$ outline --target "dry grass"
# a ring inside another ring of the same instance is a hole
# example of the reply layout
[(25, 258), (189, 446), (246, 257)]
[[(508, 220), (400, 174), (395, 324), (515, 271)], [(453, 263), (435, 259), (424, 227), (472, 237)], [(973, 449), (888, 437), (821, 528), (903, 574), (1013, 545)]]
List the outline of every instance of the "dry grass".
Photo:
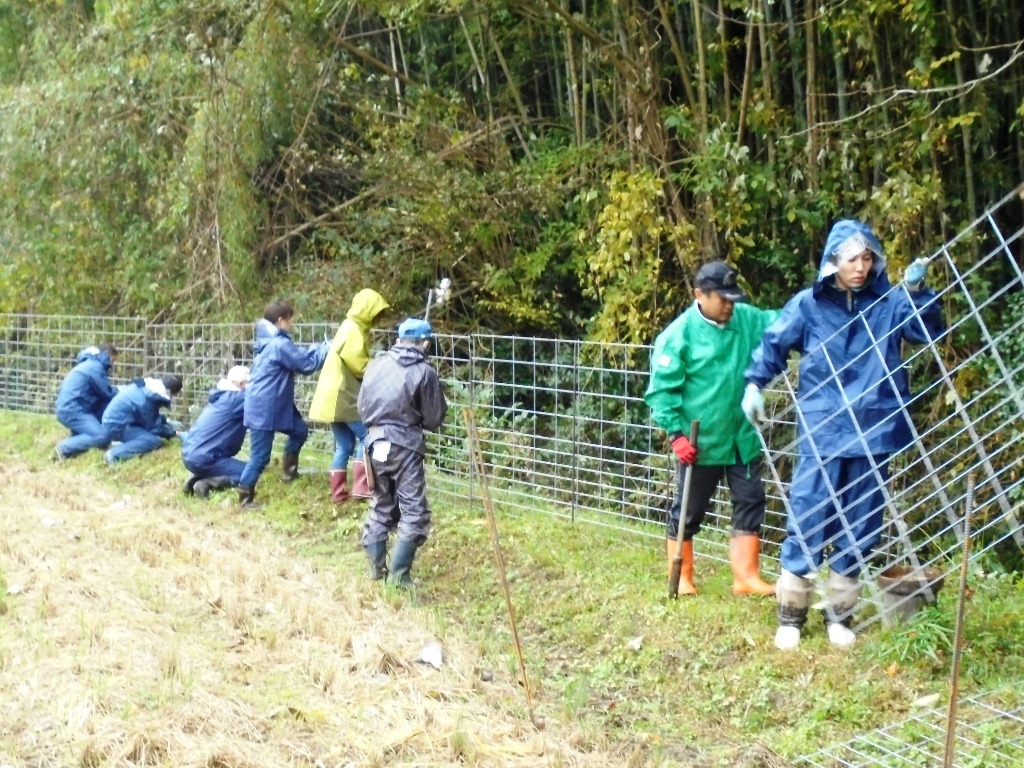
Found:
[[(644, 745), (612, 745), (570, 723), (549, 718), (545, 730), (536, 730), (526, 712), (522, 689), (500, 669), (488, 683), (481, 680), (479, 649), (450, 627), (441, 634), (426, 612), (355, 575), (327, 573), (285, 549), (278, 538), (258, 528), (247, 530), (232, 507), (223, 505), (219, 522), (191, 518), (182, 505), (140, 495), (118, 495), (112, 482), (90, 478), (83, 493), (72, 465), (37, 470), (7, 460), (0, 495), (0, 560), (9, 590), (7, 615), (0, 621), (0, 761), (14, 766), (200, 766), (226, 768), (298, 766), (623, 766), (643, 764)], [(415, 661), (426, 642), (441, 640), (446, 660), (441, 670)]]

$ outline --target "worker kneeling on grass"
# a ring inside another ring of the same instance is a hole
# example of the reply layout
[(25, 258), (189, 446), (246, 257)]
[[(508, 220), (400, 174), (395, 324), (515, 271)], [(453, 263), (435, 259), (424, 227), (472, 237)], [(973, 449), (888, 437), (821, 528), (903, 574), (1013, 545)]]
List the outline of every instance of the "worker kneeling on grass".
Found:
[(123, 386), (104, 411), (102, 424), (107, 429), (114, 444), (104, 455), (105, 462), (112, 465), (153, 451), (163, 446), (166, 440), (179, 436), (184, 427), (178, 422), (169, 419), (161, 410), (171, 406), (173, 396), (179, 394), (182, 388), (182, 378), (173, 374), (166, 374), (156, 378), (137, 379)]
[(238, 485), (246, 463), (234, 457), (241, 448), (245, 439), (244, 411), (245, 389), (250, 373), (247, 366), (234, 366), (209, 394), (207, 405), (182, 441), (182, 460), (190, 475), (184, 486), (185, 494), (208, 498), (210, 491), (232, 488)]
[[(428, 538), (431, 515), (426, 496), (425, 465), (426, 442), (424, 431), (438, 430), (448, 410), (438, 374), (428, 359), (432, 335), (430, 323), (411, 317), (400, 324), (397, 343), (386, 353), (371, 361), (366, 370), (357, 403), (359, 414), (367, 427), (366, 452), (369, 473), (373, 480), (373, 495), (368, 516), (362, 531), (361, 541), (370, 561), (370, 577), (375, 580), (387, 578), (388, 583), (404, 588), (412, 587), (411, 568), (417, 550)], [(397, 539), (389, 565), (387, 559), (389, 533), (397, 529)]]

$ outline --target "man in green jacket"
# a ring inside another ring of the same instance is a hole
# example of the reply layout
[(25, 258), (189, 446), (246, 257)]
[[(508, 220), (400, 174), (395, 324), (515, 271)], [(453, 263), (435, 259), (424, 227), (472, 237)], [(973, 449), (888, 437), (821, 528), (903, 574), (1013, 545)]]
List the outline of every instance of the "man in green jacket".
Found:
[[(758, 436), (740, 407), (745, 384), (743, 374), (762, 335), (779, 312), (762, 310), (745, 303), (746, 295), (738, 286), (736, 272), (722, 260), (705, 263), (695, 276), (695, 302), (658, 335), (653, 348), (650, 380), (645, 396), (655, 423), (667, 432), (678, 463), (676, 489), (667, 524), (666, 548), (670, 570), (676, 552), (685, 465), (691, 466), (690, 494), (685, 515), (682, 567), (678, 595), (698, 594), (693, 582), (693, 536), (700, 530), (712, 496), (724, 473), (732, 501), (732, 529), (728, 554), (734, 575), (733, 594), (774, 594), (775, 587), (762, 581), (759, 576), (760, 530), (764, 517), (765, 495), (761, 474), (761, 451)], [(692, 420), (700, 419), (699, 450), (687, 438)]]

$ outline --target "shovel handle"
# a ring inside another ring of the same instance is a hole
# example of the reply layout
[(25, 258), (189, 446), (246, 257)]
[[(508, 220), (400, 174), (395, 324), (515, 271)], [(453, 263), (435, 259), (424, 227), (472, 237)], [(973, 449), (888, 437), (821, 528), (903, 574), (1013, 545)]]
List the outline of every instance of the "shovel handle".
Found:
[[(686, 513), (689, 499), (692, 473), (691, 466), (687, 465), (685, 469), (683, 489), (680, 508), (680, 519), (678, 524), (676, 552), (673, 558), (669, 578), (669, 599), (677, 599), (683, 558), (682, 553)], [(692, 420), (689, 440), (692, 446), (696, 448), (699, 434), (700, 420)]]

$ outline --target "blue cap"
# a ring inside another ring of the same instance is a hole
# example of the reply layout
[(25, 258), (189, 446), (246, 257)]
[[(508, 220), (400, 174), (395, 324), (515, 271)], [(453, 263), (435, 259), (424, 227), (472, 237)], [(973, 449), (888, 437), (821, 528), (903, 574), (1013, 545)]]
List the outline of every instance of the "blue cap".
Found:
[(401, 323), (398, 330), (399, 339), (427, 340), (431, 338), (432, 330), (429, 322), (416, 318), (408, 318)]

